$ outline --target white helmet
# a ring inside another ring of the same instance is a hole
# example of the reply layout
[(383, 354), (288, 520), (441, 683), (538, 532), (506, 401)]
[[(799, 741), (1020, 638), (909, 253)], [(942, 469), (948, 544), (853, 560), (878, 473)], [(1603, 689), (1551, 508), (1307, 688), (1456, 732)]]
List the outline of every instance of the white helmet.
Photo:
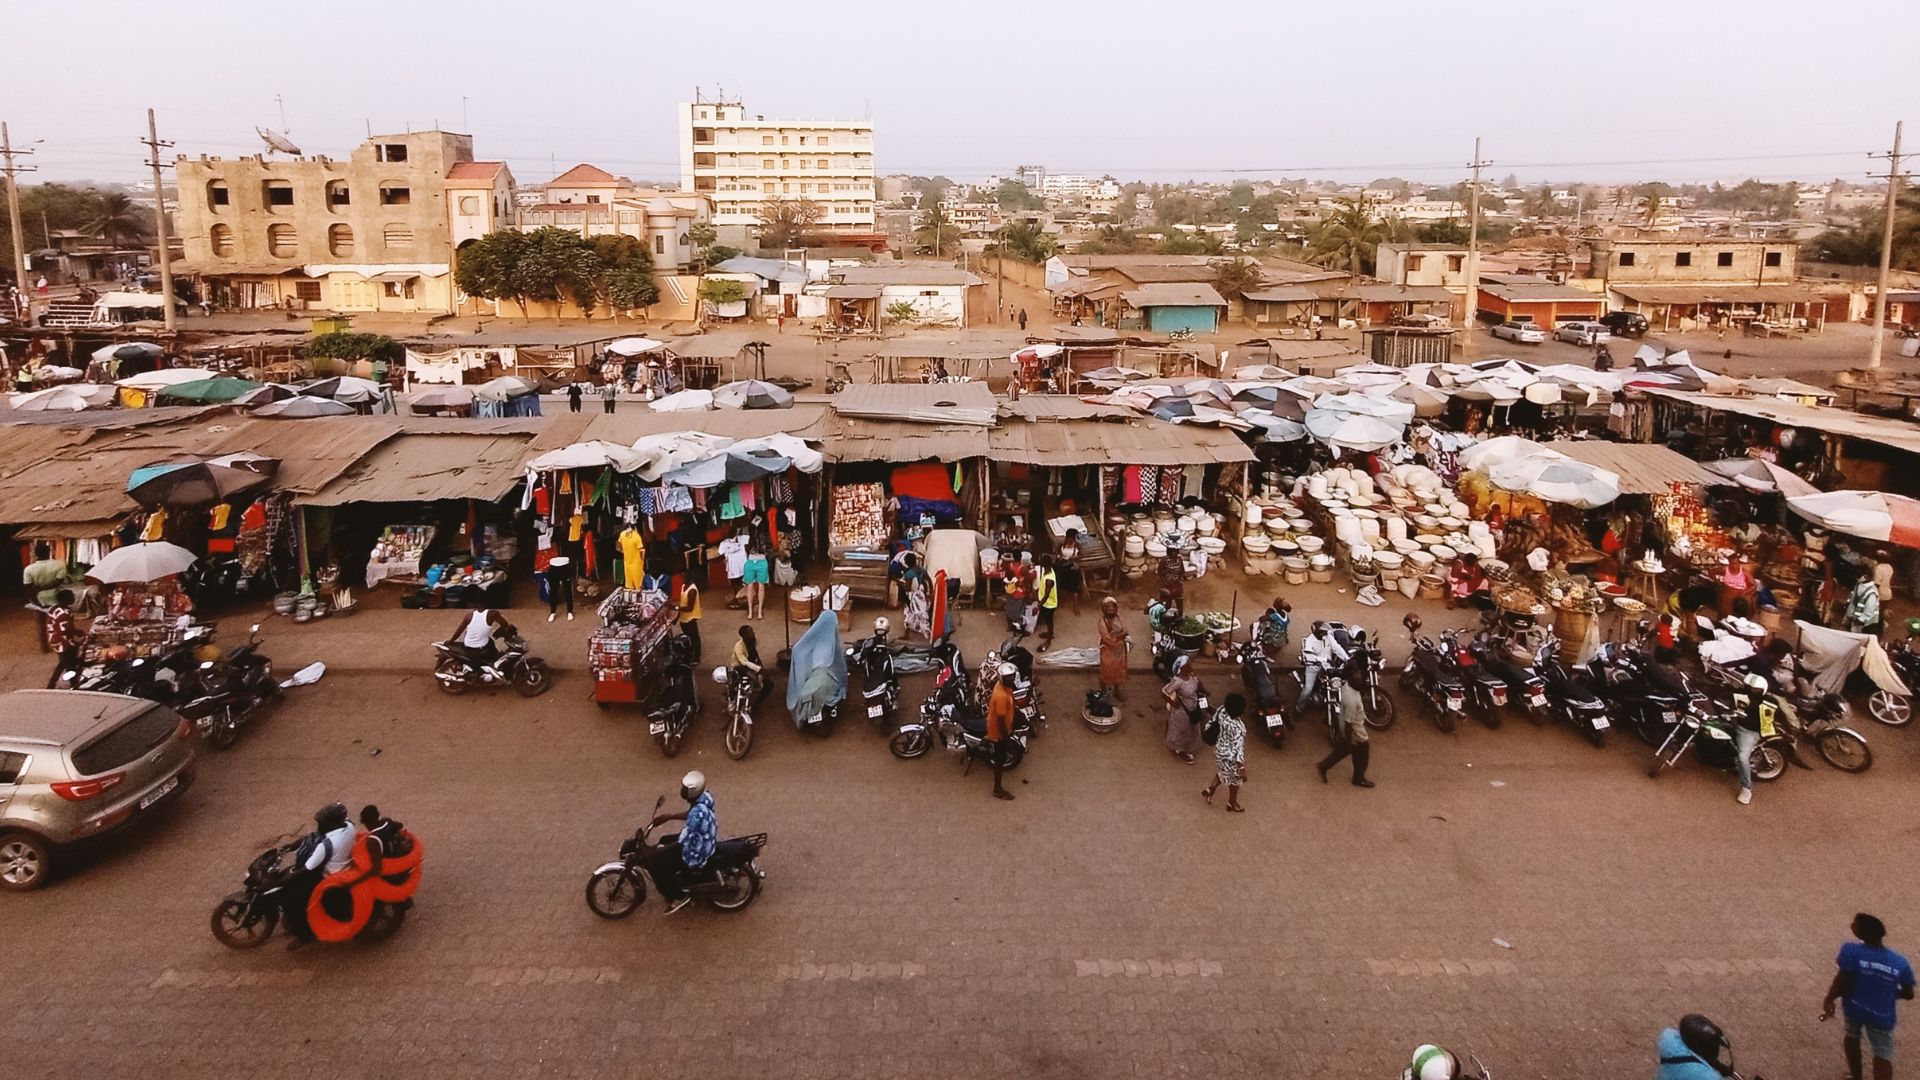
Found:
[(689, 804), (695, 801), (705, 792), (707, 780), (703, 773), (697, 770), (692, 770), (682, 777), (681, 795)]
[(1017, 676), (1019, 670), (1016, 665), (1010, 662), (1002, 662), (997, 669), (997, 676), (1004, 678), (1013, 678)]
[(1769, 689), (1769, 685), (1765, 677), (1757, 673), (1749, 673), (1743, 680), (1745, 686), (1758, 692), (1764, 693)]
[(874, 619), (873, 628), (876, 634), (884, 635), (890, 630), (890, 621), (886, 616), (881, 616)]
[(1461, 1072), (1458, 1060), (1449, 1052), (1435, 1045), (1428, 1044), (1417, 1047), (1410, 1064), (1403, 1074), (1403, 1080), (1459, 1080)]
[(714, 667), (712, 674), (712, 679), (717, 684), (724, 685), (728, 683), (729, 679), (729, 675), (728, 668), (723, 665)]

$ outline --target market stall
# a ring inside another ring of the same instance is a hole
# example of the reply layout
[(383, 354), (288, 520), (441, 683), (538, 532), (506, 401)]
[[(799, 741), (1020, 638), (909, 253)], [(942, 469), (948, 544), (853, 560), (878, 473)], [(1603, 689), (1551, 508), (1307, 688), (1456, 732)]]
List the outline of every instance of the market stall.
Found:
[(601, 624), (590, 636), (588, 648), (589, 667), (594, 679), (594, 701), (603, 709), (614, 703), (648, 704), (659, 690), (663, 647), (676, 620), (677, 609), (662, 591), (626, 589), (617, 587), (597, 608)]

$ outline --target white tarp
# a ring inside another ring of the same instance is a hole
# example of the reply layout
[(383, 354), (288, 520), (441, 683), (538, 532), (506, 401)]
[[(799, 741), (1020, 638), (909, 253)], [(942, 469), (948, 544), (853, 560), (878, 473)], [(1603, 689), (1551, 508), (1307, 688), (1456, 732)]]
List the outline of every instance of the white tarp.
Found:
[(1857, 667), (1865, 672), (1877, 687), (1902, 696), (1911, 696), (1912, 692), (1899, 677), (1878, 638), (1869, 634), (1853, 633), (1796, 620), (1799, 636), (1799, 658), (1806, 669), (1815, 675), (1811, 682), (1823, 693), (1840, 693), (1848, 676)]

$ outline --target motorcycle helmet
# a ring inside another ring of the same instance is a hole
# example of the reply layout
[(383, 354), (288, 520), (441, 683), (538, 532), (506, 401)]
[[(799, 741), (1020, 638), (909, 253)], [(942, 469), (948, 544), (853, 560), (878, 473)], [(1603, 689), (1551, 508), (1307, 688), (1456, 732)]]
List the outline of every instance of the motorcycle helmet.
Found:
[(689, 803), (696, 801), (706, 790), (706, 778), (703, 773), (697, 770), (693, 770), (684, 775), (682, 779), (681, 792), (683, 799)]
[(1417, 633), (1423, 624), (1419, 616), (1415, 613), (1409, 612), (1403, 620), (1403, 625), (1410, 634)]
[(1681, 1018), (1678, 1028), (1682, 1042), (1692, 1052), (1717, 1067), (1721, 1065), (1720, 1057), (1722, 1049), (1730, 1050), (1730, 1044), (1717, 1024), (1701, 1014), (1689, 1014)]
[(1008, 679), (1015, 678), (1018, 674), (1018, 669), (1015, 664), (1008, 662), (1003, 662), (998, 666), (997, 675), (1001, 678)]
[(348, 808), (343, 804), (336, 802), (327, 805), (314, 814), (314, 821), (319, 828), (324, 831), (330, 831), (340, 828), (348, 821)]
[(873, 625), (874, 632), (878, 636), (885, 636), (888, 632), (890, 628), (890, 620), (884, 616), (880, 616), (875, 619)]
[(1765, 677), (1757, 673), (1750, 673), (1742, 680), (1745, 686), (1763, 694), (1768, 691), (1769, 686)]
[(721, 685), (726, 685), (729, 679), (729, 675), (727, 667), (723, 665), (714, 667), (712, 674), (712, 678), (715, 683)]
[(1409, 1066), (1403, 1074), (1403, 1080), (1460, 1080), (1461, 1070), (1458, 1060), (1448, 1051), (1435, 1045), (1427, 1044), (1416, 1048)]

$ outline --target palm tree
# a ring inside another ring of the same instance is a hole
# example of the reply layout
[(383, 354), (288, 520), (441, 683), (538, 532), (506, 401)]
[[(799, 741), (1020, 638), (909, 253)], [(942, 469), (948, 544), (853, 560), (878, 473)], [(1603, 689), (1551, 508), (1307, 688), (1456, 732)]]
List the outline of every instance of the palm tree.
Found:
[(1262, 281), (1262, 274), (1259, 264), (1250, 258), (1240, 257), (1215, 261), (1212, 265), (1216, 275), (1215, 284), (1221, 295), (1230, 301), (1248, 291), (1258, 289)]
[(938, 256), (958, 246), (960, 232), (937, 201), (924, 212), (913, 236), (917, 244)]
[(1345, 264), (1354, 276), (1361, 275), (1364, 266), (1370, 269), (1378, 244), (1388, 239), (1388, 230), (1385, 224), (1373, 214), (1371, 201), (1363, 197), (1342, 199), (1336, 212), (1322, 221), (1309, 243), (1309, 251), (1320, 264), (1330, 266)]
[(127, 195), (119, 192), (99, 192), (92, 199), (91, 215), (83, 229), (88, 233), (106, 239), (110, 242), (127, 239), (138, 240), (146, 236), (153, 222), (146, 218)]
[(1026, 222), (1014, 222), (1002, 228), (999, 235), (1000, 250), (1014, 258), (1028, 263), (1037, 264), (1046, 262), (1059, 249), (1056, 241), (1037, 226)]

